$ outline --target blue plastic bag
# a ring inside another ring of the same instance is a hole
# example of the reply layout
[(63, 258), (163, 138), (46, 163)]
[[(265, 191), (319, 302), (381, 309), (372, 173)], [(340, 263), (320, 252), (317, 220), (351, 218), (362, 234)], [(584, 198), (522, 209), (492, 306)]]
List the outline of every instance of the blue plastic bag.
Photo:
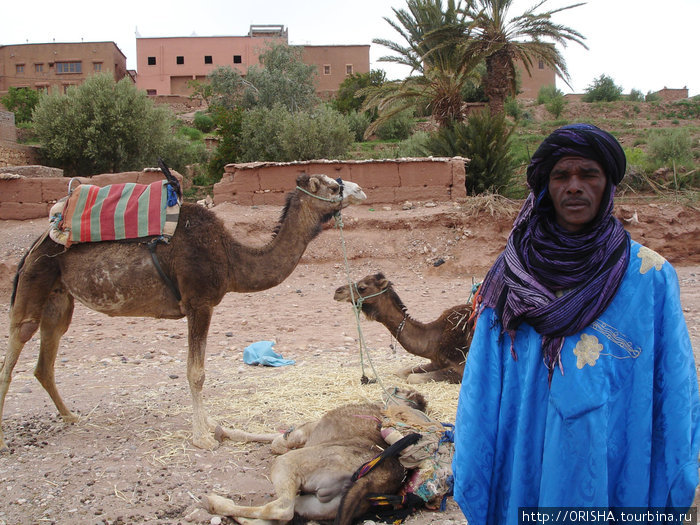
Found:
[(282, 366), (295, 364), (294, 360), (285, 359), (279, 354), (278, 354), (271, 349), (276, 343), (272, 341), (260, 341), (253, 343), (244, 349), (243, 358), (245, 363), (251, 365), (278, 366)]

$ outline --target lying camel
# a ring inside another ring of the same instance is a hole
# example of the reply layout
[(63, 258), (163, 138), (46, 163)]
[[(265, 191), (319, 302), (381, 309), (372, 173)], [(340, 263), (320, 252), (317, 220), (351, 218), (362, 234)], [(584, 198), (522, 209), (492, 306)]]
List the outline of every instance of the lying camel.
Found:
[(471, 342), (473, 323), (469, 320), (473, 310), (471, 306), (466, 304), (453, 306), (444, 311), (437, 320), (427, 323), (422, 323), (410, 317), (405, 306), (394, 289), (392, 283), (381, 273), (367, 276), (353, 284), (340, 287), (335, 291), (334, 300), (345, 301), (358, 305), (367, 318), (382, 323), (392, 334), (407, 352), (429, 359), (430, 363), (402, 370), (400, 374), (410, 383), (416, 384), (431, 381), (461, 382), (466, 356)]
[[(243, 431), (218, 427), (216, 431), (217, 440), (270, 442), (273, 453), (282, 454), (273, 461), (270, 477), (276, 493), (276, 499), (262, 506), (242, 506), (227, 498), (212, 494), (202, 497), (203, 506), (211, 513), (239, 518), (291, 521), (295, 514), (312, 520), (334, 520), (335, 525), (350, 525), (353, 520), (369, 511), (372, 506), (367, 497), (370, 493), (396, 494), (403, 484), (407, 471), (396, 456), (388, 456), (371, 471), (353, 482), (353, 474), (388, 446), (382, 435), (380, 422), (385, 413), (385, 403), (363, 403), (346, 405), (329, 411), (318, 420), (293, 427), (285, 434), (254, 434)], [(424, 412), (427, 404), (425, 398), (414, 390), (394, 389), (387, 403), (397, 406), (410, 407)]]
[[(237, 241), (212, 211), (195, 204), (184, 203), (180, 211), (178, 226), (168, 244), (159, 244), (155, 249), (162, 270), (176, 290), (169, 286), (158, 273), (145, 242), (91, 242), (75, 244), (68, 249), (52, 240), (47, 233), (37, 240), (19, 264), (11, 297), (9, 343), (0, 374), (0, 420), (13, 369), (24, 346), (36, 331), (40, 331), (40, 347), (35, 376), (50, 396), (64, 421), (76, 421), (77, 417), (65, 405), (56, 387), (54, 376), (54, 365), (60, 340), (70, 325), (75, 299), (92, 309), (111, 316), (139, 316), (176, 319), (186, 317), (188, 329), (187, 377), (193, 402), (193, 445), (202, 448), (214, 448), (218, 445), (212, 434), (216, 425), (207, 415), (202, 398), (206, 341), (213, 310), (227, 292), (254, 292), (268, 289), (280, 283), (292, 273), (309, 243), (322, 230), (322, 225), (345, 206), (366, 199), (365, 194), (357, 184), (345, 181), (343, 185), (327, 176), (302, 174), (298, 177), (296, 190), (290, 192), (272, 240), (264, 246), (246, 246)], [(0, 426), (0, 451), (8, 449)]]

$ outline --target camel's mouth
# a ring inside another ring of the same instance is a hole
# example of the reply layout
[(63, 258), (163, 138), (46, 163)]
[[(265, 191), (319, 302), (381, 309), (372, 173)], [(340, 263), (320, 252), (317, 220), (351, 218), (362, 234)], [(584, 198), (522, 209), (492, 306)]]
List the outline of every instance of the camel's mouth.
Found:
[(350, 205), (361, 203), (362, 201), (366, 200), (367, 196), (359, 185), (355, 183), (348, 181), (343, 180), (343, 199), (342, 203), (343, 207)]

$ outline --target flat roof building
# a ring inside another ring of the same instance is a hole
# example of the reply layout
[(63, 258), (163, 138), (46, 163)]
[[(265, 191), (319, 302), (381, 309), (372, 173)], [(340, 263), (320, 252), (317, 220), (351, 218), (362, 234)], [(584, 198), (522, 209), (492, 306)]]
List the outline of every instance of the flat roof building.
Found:
[(126, 57), (113, 42), (47, 43), (25, 44), (0, 46), (0, 92), (7, 92), (10, 87), (25, 87), (52, 93), (64, 93), (71, 85), (79, 85), (89, 76), (96, 73), (109, 73), (117, 81), (130, 76), (126, 66)]

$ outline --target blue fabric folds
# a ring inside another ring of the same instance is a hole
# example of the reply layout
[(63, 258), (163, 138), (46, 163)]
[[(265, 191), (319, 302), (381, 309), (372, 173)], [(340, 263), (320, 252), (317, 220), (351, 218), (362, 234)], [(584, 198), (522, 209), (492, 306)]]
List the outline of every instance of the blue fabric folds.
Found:
[(543, 359), (541, 336), (525, 322), (516, 330), (514, 339), (517, 361), (510, 354), (510, 334), (502, 334), (494, 310), (487, 307), (479, 317), (465, 368), (457, 411), (453, 468), (455, 480), (454, 496), (471, 525), (518, 523), (518, 509), (525, 507), (646, 508), (689, 508), (698, 482), (698, 453), (700, 449), (700, 401), (694, 357), (680, 302), (677, 276), (672, 266), (656, 253), (632, 241), (630, 261), (623, 280), (610, 305), (594, 322), (573, 336), (565, 338), (561, 354), (563, 374), (556, 368), (549, 388)]
[(276, 343), (272, 341), (259, 341), (254, 343), (253, 343), (244, 349), (243, 358), (245, 363), (251, 365), (256, 365), (273, 366), (275, 367), (296, 364), (294, 360), (285, 359), (279, 354), (278, 354), (271, 349)]

